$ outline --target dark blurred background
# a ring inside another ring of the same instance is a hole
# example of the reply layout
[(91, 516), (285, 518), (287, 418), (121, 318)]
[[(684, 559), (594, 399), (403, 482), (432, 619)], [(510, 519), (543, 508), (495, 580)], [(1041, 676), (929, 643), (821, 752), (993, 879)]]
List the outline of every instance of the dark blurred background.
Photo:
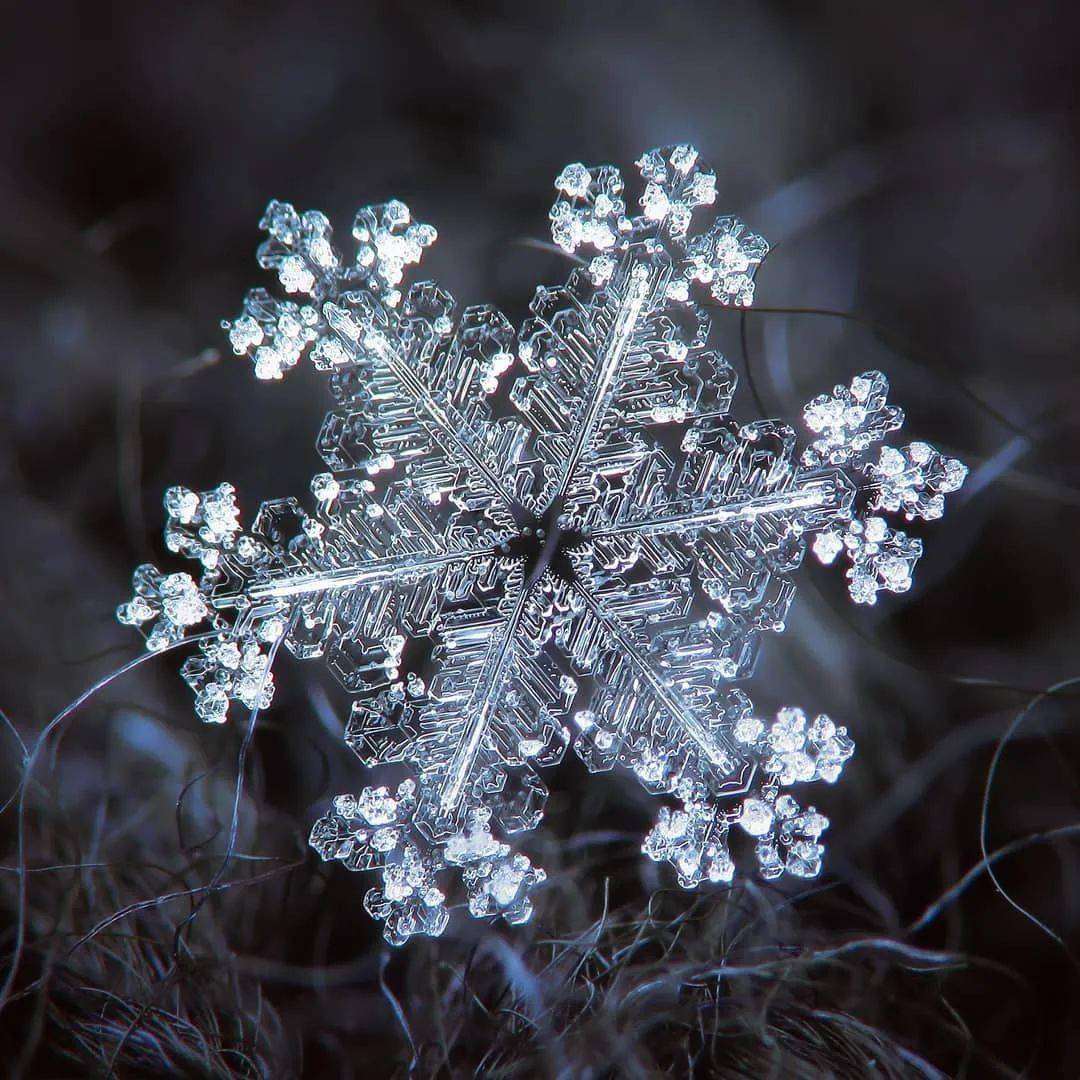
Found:
[[(636, 851), (653, 806), (626, 777), (591, 779), (570, 761), (554, 774), (546, 828), (530, 844), (553, 880), (530, 927), (512, 931), (456, 919), (444, 939), (390, 954), (360, 906), (366, 880), (315, 864), (305, 834), (329, 795), (361, 786), (362, 772), (340, 740), (343, 703), (290, 659), (278, 666), (279, 693), (248, 754), (238, 850), (209, 901), (233, 805), (240, 731), (198, 726), (171, 657), (140, 668), (79, 709), (48, 743), (23, 802), (24, 879), (17, 876), (16, 805), (4, 813), (0, 922), (7, 959), (24, 939), (0, 1034), (14, 1076), (522, 1075), (1078, 1075), (1076, 951), (1080, 906), (1076, 700), (1065, 680), (1080, 674), (1080, 453), (1077, 13), (1072, 3), (654, 3), (3, 4), (0, 62), (0, 474), (6, 517), (0, 540), (0, 695), (4, 798), (18, 784), (22, 750), (68, 700), (139, 651), (138, 638), (112, 620), (136, 563), (160, 559), (163, 488), (234, 482), (248, 512), (264, 497), (305, 492), (326, 395), (322, 380), (297, 372), (283, 385), (263, 385), (229, 352), (218, 324), (264, 276), (253, 263), (257, 220), (271, 196), (326, 210), (344, 235), (355, 207), (396, 195), (441, 231), (425, 269), (465, 303), (493, 301), (519, 321), (536, 284), (559, 282), (567, 266), (544, 247), (553, 177), (567, 161), (631, 163), (648, 147), (690, 140), (717, 169), (720, 209), (738, 213), (775, 246), (759, 275), (755, 313), (717, 316), (717, 335), (742, 378), (738, 408), (797, 420), (802, 401), (869, 367), (888, 372), (909, 433), (963, 458), (973, 473), (945, 519), (921, 530), (927, 550), (912, 593), (854, 611), (837, 572), (806, 564), (788, 634), (767, 640), (753, 690), (762, 709), (789, 699), (847, 722), (860, 747), (841, 784), (816, 799), (833, 820), (826, 876), (809, 889), (746, 884), (725, 894), (684, 895)], [(984, 793), (999, 750), (986, 808), (986, 844), (1006, 899), (979, 862)]]

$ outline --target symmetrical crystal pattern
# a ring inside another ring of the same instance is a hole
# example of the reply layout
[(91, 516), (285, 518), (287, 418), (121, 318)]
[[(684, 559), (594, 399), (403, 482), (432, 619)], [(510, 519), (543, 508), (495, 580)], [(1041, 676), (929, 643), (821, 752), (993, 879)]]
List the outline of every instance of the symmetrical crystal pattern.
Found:
[(909, 588), (922, 544), (885, 524), (887, 513), (934, 519), (967, 470), (922, 442), (899, 449), (878, 445), (903, 422), (882, 374), (868, 371), (805, 407), (811, 442), (799, 455), (793, 428), (776, 421), (737, 422), (730, 411), (736, 376), (710, 344), (708, 306), (749, 306), (767, 244), (737, 219), (712, 214), (717, 180), (688, 145), (644, 154), (639, 213), (628, 206), (619, 169), (573, 164), (561, 172), (550, 218), (554, 242), (582, 262), (562, 286), (539, 288), (519, 331), (488, 305), (457, 310), (450, 295), (434, 283), (403, 281), (437, 235), (397, 200), (358, 212), (348, 253), (336, 246), (326, 217), (272, 201), (263, 220), (259, 264), (276, 272), (288, 300), (255, 289), (227, 328), (234, 352), (249, 359), (258, 378), (279, 380), (302, 360), (327, 373), (333, 401), (316, 443), (327, 469), (314, 477), (307, 508), (291, 497), (265, 503), (245, 528), (229, 484), (201, 493), (175, 487), (165, 495), (167, 548), (200, 564), (199, 578), (142, 567), (119, 619), (142, 629), (152, 650), (175, 644), (192, 632), (216, 631), (182, 667), (202, 720), (223, 723), (235, 708), (266, 708), (274, 691), (268, 664), (279, 641), (298, 659), (321, 657), (353, 701), (345, 739), (366, 767), (392, 766), (407, 779), (339, 796), (310, 834), (320, 856), (381, 877), (364, 902), (392, 943), (444, 930), (456, 870), (470, 914), (525, 921), (544, 873), (509, 842), (540, 822), (548, 792), (539, 773), (572, 747), (591, 771), (627, 768), (652, 793), (669, 797), (643, 851), (673, 864), (682, 885), (731, 880), (735, 866), (728, 838), (746, 834), (764, 876), (813, 877), (820, 869), (827, 818), (795, 800), (804, 784), (836, 781), (854, 748), (844, 728), (788, 707), (766, 724), (737, 685), (751, 674), (762, 633), (782, 630), (807, 540), (825, 563), (846, 552), (851, 596), (862, 604)]

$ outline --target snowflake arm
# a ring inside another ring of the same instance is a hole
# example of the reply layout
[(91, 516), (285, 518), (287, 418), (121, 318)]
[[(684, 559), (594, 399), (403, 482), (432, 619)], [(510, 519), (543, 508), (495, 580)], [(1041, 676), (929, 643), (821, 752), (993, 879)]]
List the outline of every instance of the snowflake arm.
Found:
[(460, 469), (447, 471), (445, 461), (460, 458), (472, 469), (471, 482), (483, 485), (505, 513), (512, 503), (494, 462), (495, 452), (508, 450), (505, 437), (485, 445), (480, 433), (486, 414), (484, 394), (467, 393), (474, 383), (493, 390), (497, 376), (510, 364), (513, 327), (489, 306), (465, 309), (455, 327), (453, 298), (430, 282), (419, 282), (403, 294), (400, 288), (407, 267), (417, 264), (437, 234), (431, 226), (413, 222), (407, 205), (397, 200), (359, 210), (352, 232), (358, 248), (351, 265), (332, 246), (329, 222), (316, 210), (299, 215), (290, 204), (272, 201), (260, 225), (270, 235), (257, 254), (262, 267), (276, 270), (286, 292), (305, 294), (310, 302), (277, 301), (262, 289), (250, 292), (242, 316), (224, 324), (236, 354), (251, 356), (258, 378), (279, 379), (306, 354), (315, 368), (332, 373), (332, 388), (344, 407), (328, 416), (319, 439), (320, 450), (331, 469), (362, 468), (372, 475), (392, 468), (397, 459), (413, 461), (418, 481), (432, 494), (447, 495)]
[[(665, 716), (665, 728), (673, 723), (681, 738), (691, 741), (700, 755), (718, 772), (727, 775), (735, 770), (737, 758), (722, 731), (710, 727), (684, 698), (677, 686), (663, 676), (654, 658), (647, 655), (624, 620), (579, 580), (571, 586), (574, 596), (598, 624), (610, 650), (622, 663), (622, 670), (612, 670), (608, 676), (609, 687), (624, 686), (632, 693), (650, 696)], [(595, 749), (604, 755), (615, 749), (623, 761), (651, 783), (658, 783), (663, 773), (657, 770), (668, 749), (663, 738), (651, 734), (657, 721), (643, 725), (641, 706), (628, 708), (621, 717), (613, 709), (610, 723), (622, 747), (617, 746), (614, 732), (598, 724), (596, 711), (576, 716), (577, 725), (587, 732)], [(655, 595), (643, 598), (647, 607), (654, 607)], [(618, 695), (610, 694), (608, 700), (614, 702)], [(654, 614), (650, 612), (643, 621), (647, 622)], [(578, 742), (579, 754), (585, 744)]]

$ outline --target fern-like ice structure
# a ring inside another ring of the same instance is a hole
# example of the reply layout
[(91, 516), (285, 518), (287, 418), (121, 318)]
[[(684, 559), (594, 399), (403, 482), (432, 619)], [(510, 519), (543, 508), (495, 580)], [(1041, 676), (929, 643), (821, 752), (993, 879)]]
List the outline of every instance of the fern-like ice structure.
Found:
[(737, 687), (751, 675), (762, 632), (782, 631), (808, 537), (823, 562), (845, 558), (851, 596), (859, 604), (909, 589), (922, 544), (886, 523), (886, 513), (934, 519), (967, 470), (922, 442), (898, 449), (879, 444), (903, 422), (881, 373), (867, 372), (806, 405), (811, 442), (799, 455), (794, 429), (777, 421), (738, 423), (730, 413), (735, 374), (709, 343), (708, 305), (749, 306), (767, 243), (734, 218), (712, 214), (717, 182), (692, 147), (676, 145), (643, 155), (640, 214), (629, 210), (619, 169), (574, 164), (561, 171), (550, 219), (554, 241), (580, 263), (563, 286), (539, 288), (519, 331), (488, 305), (457, 310), (450, 295), (432, 282), (403, 283), (437, 234), (397, 201), (362, 209), (353, 223), (353, 251), (342, 253), (323, 214), (272, 201), (258, 258), (292, 299), (255, 289), (227, 329), (235, 353), (250, 358), (257, 378), (277, 380), (302, 361), (326, 372), (334, 402), (316, 441), (327, 470), (315, 475), (307, 508), (291, 497), (265, 503), (245, 529), (229, 484), (201, 493), (175, 487), (166, 494), (166, 547), (201, 564), (198, 578), (141, 566), (120, 620), (141, 627), (152, 650), (213, 630), (182, 668), (202, 720), (223, 723), (235, 708), (265, 708), (274, 693), (269, 664), (278, 640), (298, 659), (321, 657), (353, 700), (345, 739), (366, 766), (404, 765), (408, 780), (339, 796), (313, 829), (310, 842), (323, 858), (381, 875), (364, 902), (393, 944), (446, 927), (451, 870), (459, 871), (471, 914), (524, 921), (544, 872), (509, 842), (541, 821), (547, 791), (539, 772), (559, 762), (570, 744), (592, 772), (625, 767), (651, 792), (672, 797), (644, 842), (645, 854), (672, 863), (683, 886), (732, 879), (732, 832), (751, 836), (762, 875), (812, 877), (820, 871), (826, 818), (791, 794), (809, 782), (835, 782), (854, 747), (844, 728), (789, 707), (766, 723)]

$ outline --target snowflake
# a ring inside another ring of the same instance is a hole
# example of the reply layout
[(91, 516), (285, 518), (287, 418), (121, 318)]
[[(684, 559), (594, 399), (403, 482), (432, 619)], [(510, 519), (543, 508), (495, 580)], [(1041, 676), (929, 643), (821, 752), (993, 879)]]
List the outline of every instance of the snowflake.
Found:
[(403, 765), (410, 779), (339, 797), (311, 833), (321, 857), (381, 875), (364, 902), (392, 943), (445, 929), (451, 870), (459, 871), (471, 915), (525, 921), (544, 873), (508, 842), (539, 823), (548, 793), (538, 771), (559, 762), (570, 744), (592, 772), (624, 766), (652, 793), (671, 797), (642, 846), (651, 858), (671, 862), (684, 886), (733, 878), (732, 830), (749, 835), (763, 876), (813, 877), (820, 871), (826, 818), (787, 790), (838, 778), (854, 747), (844, 728), (788, 707), (767, 725), (735, 683), (750, 676), (762, 632), (782, 630), (808, 536), (824, 563), (847, 553), (850, 594), (860, 604), (909, 588), (922, 544), (887, 526), (883, 512), (934, 519), (967, 470), (924, 443), (874, 449), (903, 419), (880, 372), (867, 372), (806, 405), (805, 421), (814, 439), (797, 458), (795, 431), (778, 421), (736, 422), (729, 412), (736, 377), (710, 345), (706, 304), (749, 306), (766, 243), (733, 217), (711, 215), (717, 184), (692, 147), (678, 145), (643, 155), (640, 214), (629, 211), (618, 169), (570, 164), (559, 176), (551, 220), (553, 240), (581, 263), (563, 286), (539, 288), (519, 332), (488, 305), (456, 311), (452, 297), (432, 282), (402, 283), (437, 235), (397, 200), (358, 212), (351, 259), (337, 249), (326, 217), (272, 201), (260, 226), (269, 234), (257, 257), (295, 300), (253, 290), (227, 329), (235, 353), (250, 358), (257, 378), (277, 380), (303, 360), (327, 373), (334, 402), (316, 441), (327, 470), (313, 477), (311, 510), (288, 498), (264, 503), (246, 531), (229, 484), (201, 493), (175, 487), (166, 494), (166, 547), (201, 564), (200, 578), (141, 567), (120, 620), (143, 628), (151, 650), (174, 646), (195, 630), (212, 633), (181, 669), (203, 721), (224, 722), (234, 701), (249, 709), (267, 707), (274, 691), (268, 664), (279, 641), (298, 659), (321, 657), (353, 700), (345, 739), (365, 766)]

